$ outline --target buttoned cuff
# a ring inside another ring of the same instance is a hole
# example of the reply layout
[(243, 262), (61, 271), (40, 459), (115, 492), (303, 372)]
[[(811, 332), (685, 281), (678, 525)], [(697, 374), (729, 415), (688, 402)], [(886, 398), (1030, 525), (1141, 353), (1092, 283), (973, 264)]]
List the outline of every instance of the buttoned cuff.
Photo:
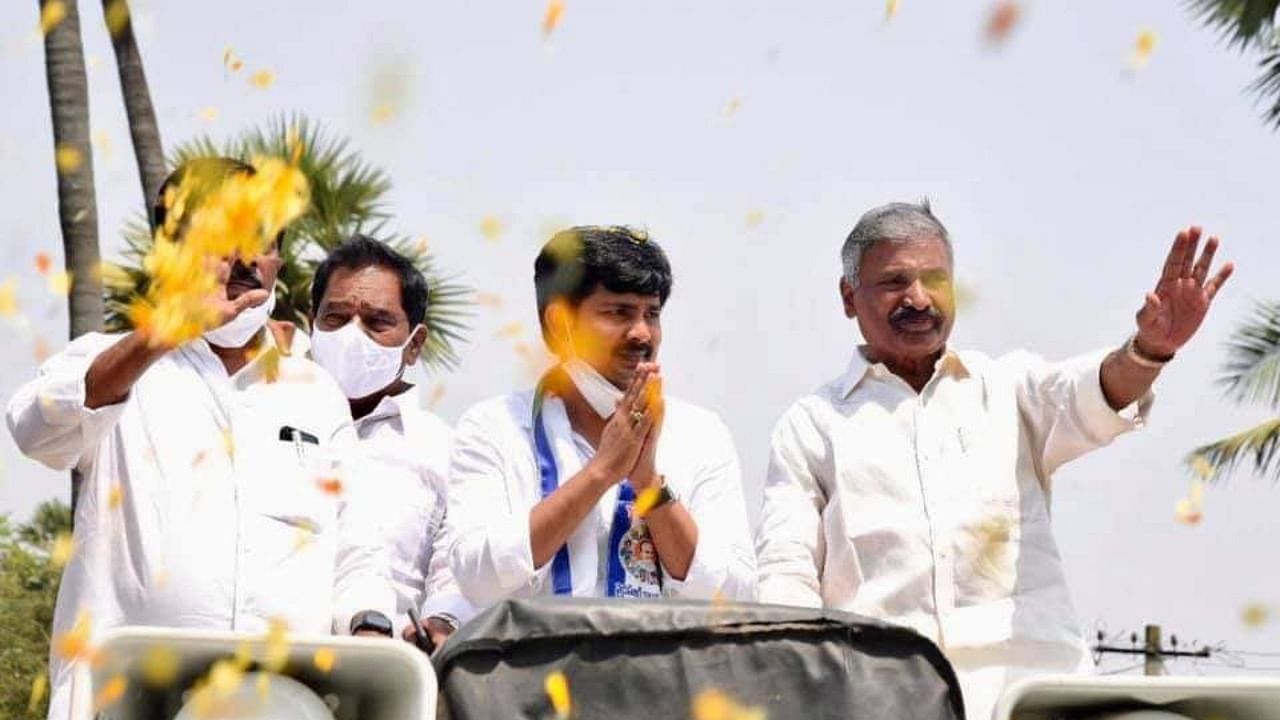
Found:
[(45, 383), (36, 399), (40, 415), (44, 422), (51, 426), (71, 426), (80, 425), (84, 427), (86, 436), (93, 437), (98, 429), (115, 423), (123, 412), (128, 398), (118, 403), (97, 408), (87, 408), (86, 403), (86, 386), (84, 373), (78, 373), (71, 378), (55, 380), (51, 379)]
[(1144, 426), (1154, 401), (1154, 393), (1150, 390), (1136, 401), (1117, 411), (1110, 406), (1103, 391), (1101, 379), (1102, 364), (1111, 351), (1100, 351), (1086, 357), (1077, 370), (1075, 382), (1077, 407), (1081, 424), (1092, 439), (1100, 443), (1105, 443), (1124, 433)]

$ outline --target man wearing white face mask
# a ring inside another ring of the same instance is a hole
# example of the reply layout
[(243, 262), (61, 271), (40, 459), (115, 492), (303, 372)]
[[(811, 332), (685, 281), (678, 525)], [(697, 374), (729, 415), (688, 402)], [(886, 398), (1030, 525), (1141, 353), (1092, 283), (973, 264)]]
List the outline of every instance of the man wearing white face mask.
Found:
[[(389, 635), (392, 601), (385, 560), (374, 527), (338, 488), (359, 485), (347, 459), (356, 441), (344, 397), (330, 377), (305, 358), (305, 336), (288, 346), (265, 329), (281, 259), (275, 246), (249, 264), (223, 258), (217, 271), (225, 292), (212, 299), (223, 321), (194, 341), (172, 348), (140, 333), (83, 335), (41, 366), (38, 377), (18, 390), (7, 407), (8, 425), (21, 451), (55, 470), (78, 468), (84, 477), (75, 513), (75, 551), (63, 574), (53, 625), (55, 637), (87, 622), (92, 644), (103, 630), (124, 624), (264, 632), (272, 620), (282, 620), (291, 631), (314, 633), (384, 630)], [(227, 159), (202, 159), (181, 166), (164, 183), (152, 214), (152, 224), (175, 242), (182, 242), (186, 219), (204, 197), (234, 176), (253, 174), (253, 167)], [(51, 658), (51, 718), (62, 720), (70, 713), (72, 664), (55, 653)], [(163, 198), (190, 187), (192, 200), (171, 210)]]
[(357, 235), (334, 249), (316, 270), (311, 290), (313, 312), (312, 353), (314, 360), (331, 373), (347, 396), (371, 481), (365, 489), (376, 495), (382, 536), (390, 552), (391, 576), (397, 597), (396, 626), (407, 641), (415, 634), (408, 613), (410, 608), (420, 610), (430, 651), (472, 615), (472, 608), (462, 596), (449, 569), (445, 495), (451, 430), (443, 421), (422, 407), (402, 374), (419, 359), (428, 331), (425, 324), (429, 292), (425, 278), (410, 260), (376, 239)]
[(450, 467), (449, 512), (458, 533), (450, 553), (453, 571), (469, 600), (482, 607), (509, 597), (544, 595), (632, 598), (754, 599), (754, 566), (735, 447), (723, 422), (711, 412), (663, 395), (657, 355), (661, 340), (661, 314), (671, 290), (671, 270), (663, 250), (644, 234), (624, 227), (586, 226), (563, 231), (547, 242), (535, 262), (534, 279), (543, 336), (561, 362), (531, 391), (495, 398), (471, 408), (458, 423)]

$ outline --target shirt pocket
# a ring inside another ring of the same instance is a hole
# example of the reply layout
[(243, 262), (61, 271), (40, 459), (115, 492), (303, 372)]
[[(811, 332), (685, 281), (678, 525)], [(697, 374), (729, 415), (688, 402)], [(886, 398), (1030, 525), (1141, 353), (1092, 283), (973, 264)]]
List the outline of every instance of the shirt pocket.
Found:
[(313, 443), (291, 440), (273, 440), (264, 451), (263, 473), (250, 479), (253, 499), (252, 509), (266, 518), (304, 532), (319, 534), (336, 524), (338, 503), (346, 490), (347, 480), (344, 476), (342, 466), (330, 452)]

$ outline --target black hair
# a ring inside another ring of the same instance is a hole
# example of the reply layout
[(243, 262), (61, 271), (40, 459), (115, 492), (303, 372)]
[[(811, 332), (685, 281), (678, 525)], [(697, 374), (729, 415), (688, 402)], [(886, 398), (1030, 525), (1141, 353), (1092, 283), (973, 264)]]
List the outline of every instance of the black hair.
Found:
[(578, 226), (556, 233), (544, 246), (534, 263), (534, 280), (539, 321), (545, 325), (544, 312), (553, 300), (562, 299), (575, 307), (600, 286), (611, 292), (658, 296), (662, 305), (668, 300), (672, 286), (672, 274), (669, 262), (661, 247), (643, 231), (623, 226)]
[(316, 269), (311, 286), (311, 305), (313, 314), (318, 312), (320, 303), (326, 291), (331, 274), (337, 268), (356, 270), (371, 266), (378, 266), (392, 271), (399, 277), (401, 302), (411, 327), (425, 322), (429, 293), (428, 285), (425, 278), (412, 261), (384, 242), (361, 234), (355, 234), (332, 250)]
[[(238, 174), (252, 175), (256, 172), (252, 165), (232, 158), (212, 156), (191, 159), (183, 163), (168, 175), (158, 190), (152, 204), (150, 216), (152, 233), (164, 227), (170, 208), (165, 196), (172, 190), (174, 191), (185, 182), (194, 180), (194, 188), (192, 196), (194, 203), (200, 202), (204, 196), (215, 189), (230, 176)], [(172, 240), (180, 237), (193, 208), (186, 208), (178, 219), (179, 223), (178, 229), (172, 233)]]

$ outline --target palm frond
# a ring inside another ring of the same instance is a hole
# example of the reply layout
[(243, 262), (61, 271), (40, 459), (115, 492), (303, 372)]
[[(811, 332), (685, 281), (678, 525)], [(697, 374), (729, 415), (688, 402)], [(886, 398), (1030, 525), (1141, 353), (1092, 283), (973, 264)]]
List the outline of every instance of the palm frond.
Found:
[(1270, 44), (1274, 20), (1280, 0), (1187, 0), (1188, 7), (1205, 25), (1219, 30), (1230, 45), (1242, 48), (1259, 43), (1265, 47)]
[(1238, 402), (1261, 402), (1274, 409), (1280, 409), (1280, 302), (1259, 302), (1251, 315), (1232, 335), (1227, 344), (1227, 357), (1219, 383), (1225, 386), (1227, 396)]
[(1250, 86), (1250, 90), (1256, 93), (1260, 100), (1267, 101), (1271, 103), (1264, 113), (1264, 119), (1275, 129), (1280, 129), (1280, 42), (1274, 49), (1265, 55), (1259, 63), (1264, 73)]
[[(300, 115), (281, 116), (220, 143), (202, 136), (177, 146), (171, 159), (174, 166), (197, 157), (226, 156), (248, 161), (261, 155), (289, 157), (297, 142), (301, 147), (298, 164), (310, 183), (311, 204), (306, 213), (287, 228), (281, 248), (282, 266), (277, 280), (275, 317), (309, 327), (311, 282), (315, 269), (331, 249), (359, 231), (386, 241), (415, 262), (427, 280), (430, 291), (427, 316), (428, 338), (421, 356), (425, 365), (448, 368), (457, 364), (457, 346), (465, 341), (472, 291), (453, 276), (442, 276), (427, 248), (389, 230), (392, 214), (385, 201), (392, 184), (385, 172), (365, 161), (346, 139), (326, 132), (321, 126)], [(146, 278), (140, 263), (153, 242), (144, 215), (127, 224), (124, 234), (126, 247), (120, 264), (123, 270), (107, 288), (108, 326), (117, 331), (130, 328), (125, 311), (136, 293), (145, 291)]]
[[(1210, 482), (1221, 480), (1231, 473), (1241, 462), (1251, 458), (1254, 473), (1260, 475), (1270, 475), (1273, 481), (1280, 480), (1280, 417), (1276, 417), (1241, 432), (1197, 448), (1186, 459), (1187, 465), (1198, 474), (1207, 475), (1204, 479)], [(1200, 470), (1199, 466), (1207, 464), (1207, 470)]]

